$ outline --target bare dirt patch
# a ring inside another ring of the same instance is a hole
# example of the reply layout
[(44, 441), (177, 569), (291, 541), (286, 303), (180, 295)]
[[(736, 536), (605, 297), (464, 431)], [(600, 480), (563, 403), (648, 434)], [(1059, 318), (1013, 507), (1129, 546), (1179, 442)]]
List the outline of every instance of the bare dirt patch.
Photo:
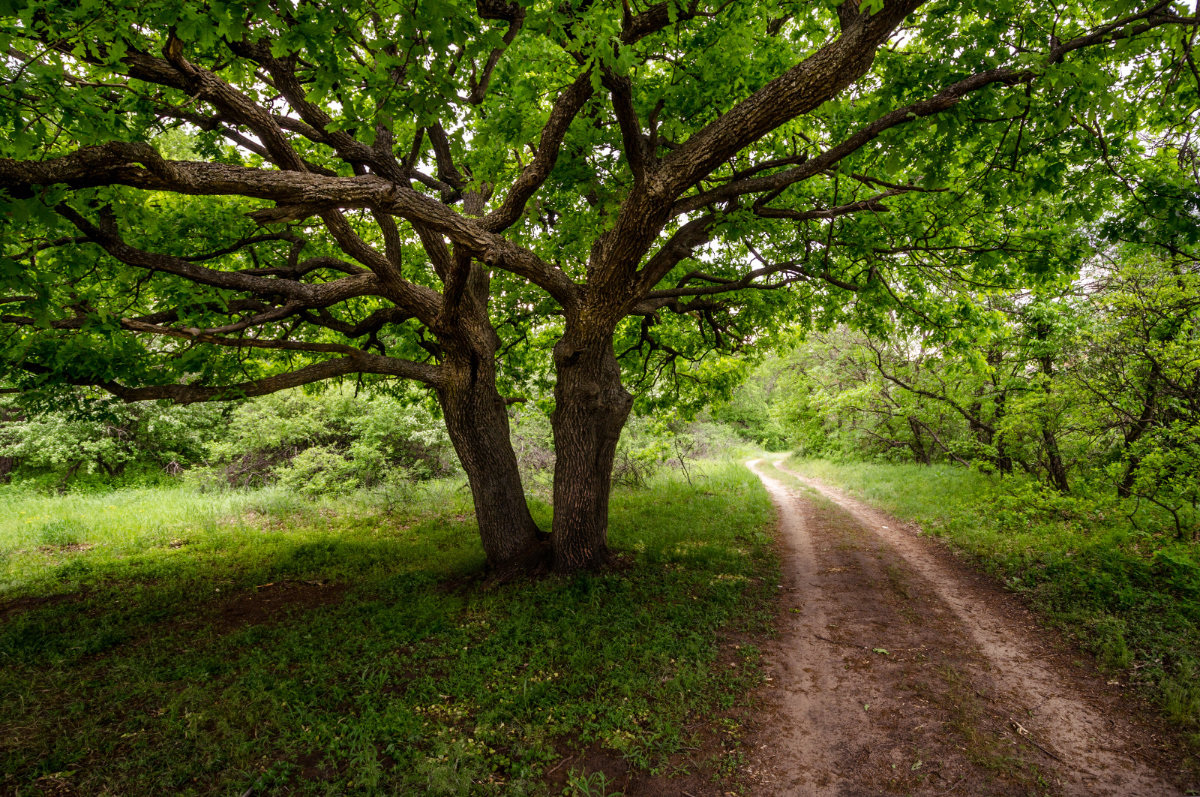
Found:
[(79, 601), (82, 593), (60, 593), (46, 596), (30, 596), (12, 599), (4, 602), (0, 602), (0, 621), (9, 619), (30, 610), (55, 605), (66, 602)]
[(236, 596), (219, 607), (207, 621), (209, 627), (219, 633), (225, 633), (250, 625), (273, 624), (296, 612), (303, 612), (342, 601), (347, 585), (313, 581), (297, 582), (286, 581), (259, 585), (254, 589)]
[(825, 497), (792, 489), (756, 468), (780, 510), (784, 583), (780, 636), (766, 651), (770, 683), (748, 770), (761, 794), (845, 795), (897, 793), (983, 795), (1037, 794), (1162, 796), (1184, 793), (1186, 773), (1172, 763), (1161, 731), (1149, 725), (1096, 675), (1086, 676), (1062, 661), (1070, 656), (1014, 598), (953, 562), (944, 550), (886, 516), (812, 482)]
[(591, 793), (627, 797), (721, 797), (732, 793), (722, 786), (705, 761), (721, 757), (724, 751), (720, 740), (714, 735), (704, 739), (698, 747), (687, 756), (678, 756), (662, 775), (652, 775), (633, 766), (621, 755), (594, 745), (566, 756), (543, 777), (550, 794), (560, 794), (567, 785), (571, 773), (589, 773), (594, 779), (599, 772), (604, 775), (603, 787), (597, 779), (590, 782)]

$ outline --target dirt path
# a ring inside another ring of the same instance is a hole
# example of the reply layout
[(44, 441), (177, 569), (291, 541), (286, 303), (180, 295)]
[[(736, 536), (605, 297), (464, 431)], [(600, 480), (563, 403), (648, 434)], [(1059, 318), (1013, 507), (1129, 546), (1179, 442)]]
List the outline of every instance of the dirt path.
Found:
[(783, 552), (785, 614), (780, 636), (767, 652), (769, 665), (768, 716), (747, 769), (763, 795), (870, 795), (886, 793), (982, 795), (1044, 794), (1165, 797), (1184, 793), (1152, 728), (1136, 720), (1115, 686), (1086, 673), (1014, 598), (955, 561), (945, 550), (895, 521), (831, 488), (788, 472), (805, 487), (790, 484), (758, 460), (748, 463), (765, 484), (779, 509)]

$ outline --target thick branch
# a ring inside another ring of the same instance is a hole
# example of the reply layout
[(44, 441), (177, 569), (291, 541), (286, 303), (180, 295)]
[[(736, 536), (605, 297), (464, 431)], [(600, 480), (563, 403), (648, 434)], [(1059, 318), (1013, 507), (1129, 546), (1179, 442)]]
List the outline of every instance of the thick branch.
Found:
[(476, 220), (467, 219), (443, 204), (408, 187), (371, 175), (355, 177), (330, 177), (308, 173), (263, 170), (223, 164), (163, 160), (145, 145), (107, 145), (83, 149), (66, 156), (37, 162), (0, 159), (0, 187), (18, 196), (32, 196), (34, 186), (62, 184), (75, 188), (120, 184), (145, 189), (197, 195), (232, 195), (274, 200), (281, 205), (250, 215), (261, 223), (276, 223), (304, 218), (331, 208), (370, 208), (398, 215), (431, 233), (443, 235), (485, 264), (509, 271), (540, 286), (564, 306), (576, 301), (578, 288), (561, 270), (542, 261), (535, 254), (489, 231)]
[(631, 82), (629, 78), (616, 75), (607, 70), (603, 83), (611, 92), (614, 114), (620, 129), (625, 153), (636, 184), (643, 183), (646, 175), (647, 161), (653, 158), (643, 134), (633, 103)]
[(873, 16), (858, 16), (842, 35), (767, 84), (691, 137), (663, 160), (656, 192), (661, 198), (673, 199), (741, 150), (785, 122), (811, 110), (843, 90), (867, 72), (873, 62), (876, 49), (905, 17), (921, 5), (924, 0), (892, 0)]
[(519, 219), (527, 202), (546, 180), (557, 160), (560, 148), (568, 128), (592, 93), (591, 77), (586, 73), (579, 76), (558, 98), (543, 129), (537, 151), (532, 161), (527, 164), (513, 184), (500, 206), (483, 218), (483, 228), (493, 233), (505, 230)]
[(274, 163), (282, 169), (306, 171), (305, 163), (292, 147), (270, 114), (247, 96), (209, 71), (187, 61), (182, 54), (182, 43), (172, 33), (163, 49), (164, 59), (158, 59), (144, 53), (132, 52), (122, 60), (128, 67), (131, 76), (163, 85), (180, 88), (190, 95), (208, 102), (232, 118), (250, 128), (265, 148)]
[[(747, 194), (777, 191), (822, 173), (841, 160), (860, 149), (890, 128), (946, 111), (961, 102), (967, 95), (996, 84), (1009, 85), (1030, 81), (1037, 77), (1038, 71), (1004, 67), (978, 73), (951, 84), (932, 97), (891, 111), (862, 127), (838, 144), (798, 166), (764, 177), (731, 181), (719, 187), (676, 202), (671, 212), (676, 215), (694, 211), (711, 204), (728, 200)], [(1165, 24), (1187, 24), (1189, 20), (1177, 17), (1156, 17), (1150, 22), (1124, 30), (1130, 23), (1150, 16), (1168, 3), (1161, 3), (1152, 9), (1113, 23), (1054, 47), (1047, 55), (1046, 64), (1055, 63), (1075, 50), (1117, 39), (1131, 37)]]

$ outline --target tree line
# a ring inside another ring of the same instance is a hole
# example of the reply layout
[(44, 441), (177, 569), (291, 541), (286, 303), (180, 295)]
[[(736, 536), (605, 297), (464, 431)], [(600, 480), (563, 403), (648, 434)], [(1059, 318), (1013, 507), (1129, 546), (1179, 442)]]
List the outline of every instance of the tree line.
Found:
[(789, 352), (761, 365), (743, 395), (716, 413), (765, 445), (792, 446), (809, 455), (955, 464), (1004, 475), (1023, 474), (1060, 493), (1101, 491), (1165, 512), (1179, 537), (1195, 539), (1200, 530), (1200, 265), (1126, 254), (1093, 262), (1079, 279), (1059, 288), (981, 297), (987, 323), (975, 327), (977, 337), (970, 347), (955, 347), (918, 332), (881, 337), (844, 327), (810, 336)]

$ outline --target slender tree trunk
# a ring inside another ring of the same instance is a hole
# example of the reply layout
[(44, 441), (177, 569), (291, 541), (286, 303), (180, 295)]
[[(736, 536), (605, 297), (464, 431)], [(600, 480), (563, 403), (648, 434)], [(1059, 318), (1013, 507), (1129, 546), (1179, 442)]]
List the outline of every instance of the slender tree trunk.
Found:
[(1141, 458), (1134, 454), (1129, 453), (1131, 449), (1151, 426), (1157, 409), (1157, 400), (1158, 366), (1154, 363), (1146, 387), (1146, 396), (1143, 407), (1138, 419), (1124, 434), (1124, 447), (1127, 457), (1126, 468), (1117, 489), (1118, 496), (1122, 498), (1130, 498)]
[[(18, 466), (20, 462), (14, 457), (0, 456), (0, 484), (8, 484), (11, 480), (11, 476)], [(0, 426), (11, 423), (18, 423), (26, 419), (18, 411), (2, 408), (0, 408)]]
[(620, 368), (612, 348), (611, 334), (587, 335), (573, 333), (569, 324), (567, 332), (554, 348), (557, 381), (555, 391), (556, 406), (551, 418), (556, 454), (554, 481), (553, 561), (556, 571), (569, 571), (604, 565), (608, 558), (607, 535), (609, 498), (614, 457), (621, 432), (634, 401), (620, 382)]
[(912, 436), (912, 441), (910, 446), (917, 461), (922, 464), (931, 465), (931, 456), (924, 443), (920, 424), (915, 417), (909, 415), (907, 420)]
[[(1000, 349), (990, 348), (986, 354), (987, 361), (993, 370), (990, 381), (993, 394), (994, 409), (989, 424), (991, 430), (985, 438), (981, 436), (980, 441), (984, 446), (993, 447), (995, 452), (993, 463), (1002, 474), (1011, 474), (1013, 470), (1013, 459), (1008, 453), (1004, 434), (1001, 428), (1006, 412), (1007, 389), (1001, 389), (1000, 368), (1004, 363), (1005, 355)], [(981, 417), (982, 408), (979, 413)]]
[(1140, 459), (1135, 455), (1130, 455), (1126, 462), (1126, 465), (1121, 479), (1117, 486), (1117, 496), (1120, 498), (1129, 498), (1132, 494), (1132, 490), (1136, 477), (1138, 467), (1140, 463)]
[[(1046, 455), (1046, 461), (1047, 471), (1051, 484), (1062, 493), (1070, 492), (1067, 468), (1062, 458), (1055, 433), (1050, 427), (1047, 419), (1043, 419), (1041, 425), (1041, 434)], [(1052, 376), (1048, 362), (1049, 358), (1044, 358), (1047, 362), (1044, 373), (1048, 376)], [(1045, 389), (1047, 394), (1051, 392), (1048, 384)]]
[[(1051, 428), (1047, 419), (1041, 419), (1041, 435), (1046, 456), (1046, 468), (1051, 485), (1064, 494), (1069, 492), (1069, 485), (1067, 468), (1062, 458), (1055, 433)], [(1047, 358), (1043, 358), (1044, 364), (1044, 372), (1048, 377), (1052, 375)], [(1048, 384), (1045, 389), (1046, 393), (1050, 394), (1050, 388)]]
[(1061, 456), (1054, 433), (1048, 427), (1043, 426), (1042, 435), (1047, 457), (1047, 470), (1052, 485), (1062, 493), (1069, 493), (1069, 483), (1067, 470)]
[[(1069, 493), (1068, 469), (1063, 461), (1054, 431), (1049, 426), (1049, 419), (1043, 418), (1041, 424), (1041, 432), (1047, 460), (1047, 471), (1051, 484), (1062, 493)], [(1050, 396), (1053, 390), (1054, 369), (1052, 355), (1047, 351), (1037, 356), (1045, 380), (1043, 389), (1046, 395)], [(1045, 342), (1048, 338), (1049, 330), (1046, 324), (1038, 324), (1035, 329), (1035, 339)]]
[[(1002, 431), (997, 435), (993, 436), (995, 443), (996, 458), (995, 462), (1001, 473), (1010, 475), (1013, 471), (1013, 461), (1007, 450), (1007, 445)], [(999, 429), (1006, 413), (1006, 391), (1000, 391), (994, 400), (995, 409), (991, 423), (993, 427)]]

